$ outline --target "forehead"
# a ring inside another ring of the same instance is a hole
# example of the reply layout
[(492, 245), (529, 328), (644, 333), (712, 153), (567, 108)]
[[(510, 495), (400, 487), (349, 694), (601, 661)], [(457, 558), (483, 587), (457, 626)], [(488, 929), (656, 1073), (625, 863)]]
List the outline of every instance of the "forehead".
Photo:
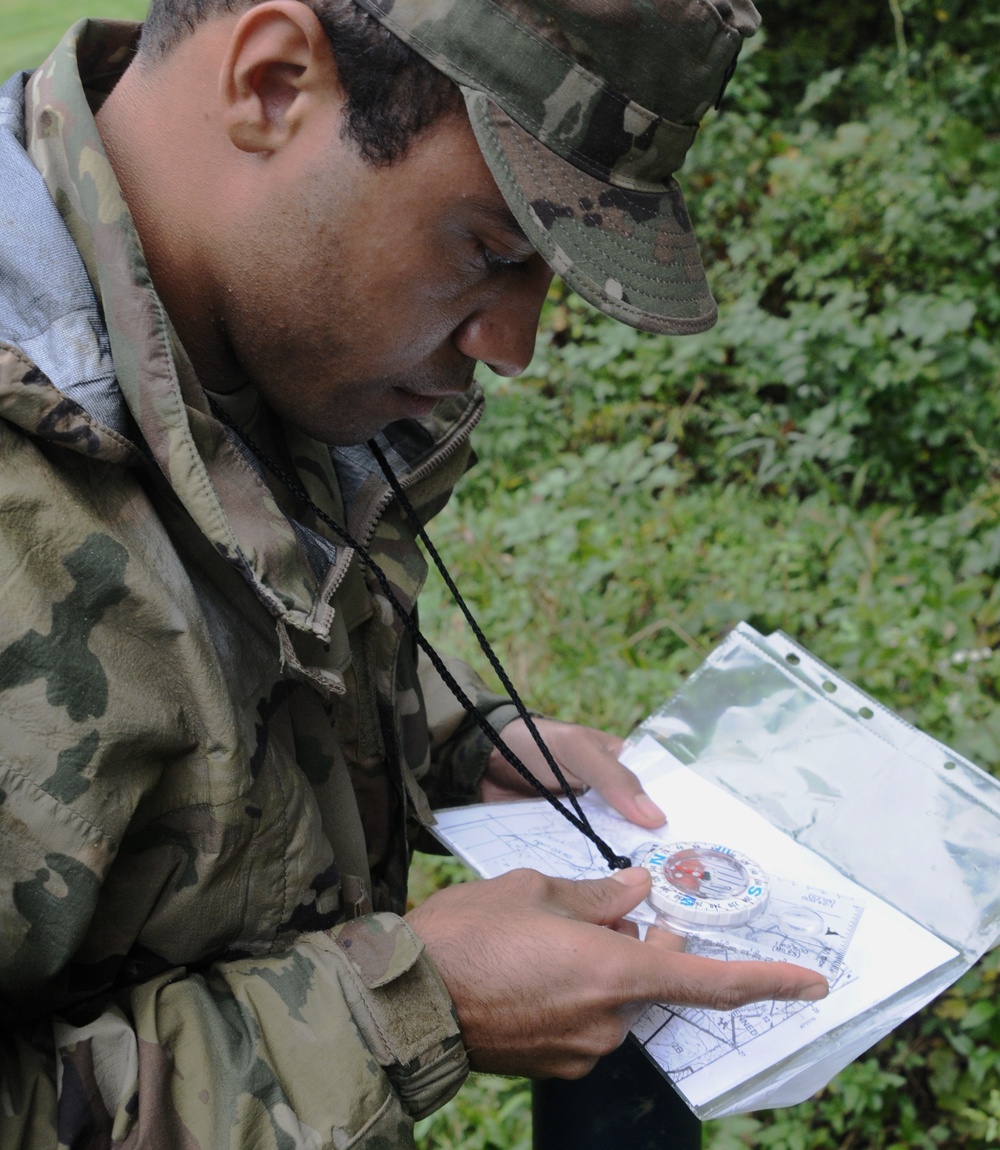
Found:
[(404, 189), (412, 188), (414, 195), (434, 200), (459, 201), (481, 225), (500, 229), (527, 243), (524, 233), (507, 204), (484, 158), (464, 108), (458, 111), (446, 113), (419, 134), (403, 157), (382, 170), (387, 178)]

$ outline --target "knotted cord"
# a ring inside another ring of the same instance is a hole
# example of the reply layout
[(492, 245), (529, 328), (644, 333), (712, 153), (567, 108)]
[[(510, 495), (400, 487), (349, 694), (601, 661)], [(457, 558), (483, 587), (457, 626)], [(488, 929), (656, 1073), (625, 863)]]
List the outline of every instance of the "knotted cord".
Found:
[(435, 564), (456, 603), (469, 623), (482, 649), (532, 736), (535, 743), (573, 809), (568, 809), (530, 770), (494, 728), (467, 694), (422, 632), (412, 613), (406, 610), (393, 590), (386, 574), (362, 544), (312, 500), (299, 482), (269, 456), (238, 427), (213, 397), (207, 396), (213, 413), (235, 434), (265, 468), (324, 523), (352, 550), (372, 573), (396, 614), (454, 696), (492, 745), (520, 776), (595, 845), (611, 869), (624, 869), (632, 865), (629, 857), (617, 854), (594, 830), (567, 780), (485, 635), (474, 618), (383, 453), (373, 439), (368, 446), (404, 511)]

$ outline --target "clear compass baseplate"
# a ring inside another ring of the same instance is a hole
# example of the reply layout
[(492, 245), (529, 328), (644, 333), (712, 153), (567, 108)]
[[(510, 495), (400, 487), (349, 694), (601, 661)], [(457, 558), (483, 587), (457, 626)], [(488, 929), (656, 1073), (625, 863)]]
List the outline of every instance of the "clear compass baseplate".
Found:
[(723, 930), (745, 925), (753, 921), (766, 907), (770, 890), (767, 874), (755, 861), (725, 845), (689, 841), (685, 842), (647, 842), (632, 854), (634, 864), (649, 870), (653, 884), (647, 902), (668, 928), (684, 935), (703, 930)]

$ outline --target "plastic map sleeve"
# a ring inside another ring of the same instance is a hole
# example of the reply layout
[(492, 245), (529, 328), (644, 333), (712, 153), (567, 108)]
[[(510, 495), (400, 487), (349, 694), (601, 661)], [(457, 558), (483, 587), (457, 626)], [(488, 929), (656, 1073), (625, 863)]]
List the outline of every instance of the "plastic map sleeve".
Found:
[[(823, 971), (832, 982), (832, 993), (819, 1003), (758, 1003), (732, 1011), (699, 1010), (652, 1003), (633, 1030), (633, 1035), (697, 1113), (748, 1084), (853, 1016), (877, 1006), (920, 976), (954, 958), (957, 952), (897, 911), (866, 893), (738, 802), (679, 763), (648, 736), (624, 756), (656, 803), (669, 814), (668, 825), (656, 834), (661, 840), (705, 840), (724, 842), (756, 859), (771, 874), (774, 887), (766, 912), (751, 925), (724, 932), (704, 932), (688, 939), (688, 950), (722, 960), (790, 961)], [(435, 834), (483, 877), (493, 877), (521, 866), (567, 878), (593, 878), (608, 874), (606, 864), (592, 844), (542, 800), (469, 807), (439, 812)], [(582, 802), (596, 831), (617, 849), (629, 853), (650, 836), (650, 831), (631, 826), (591, 791)], [(651, 910), (636, 917), (651, 923), (656, 917)]]
[[(724, 930), (688, 927), (687, 950), (719, 960), (789, 961), (823, 972), (832, 987), (820, 1003), (757, 1003), (729, 1012), (652, 1003), (633, 1029), (633, 1036), (701, 1119), (798, 1103), (959, 977), (997, 938), (1000, 888), (1000, 784), (880, 706), (779, 633), (766, 639), (742, 624), (671, 700), (634, 731), (622, 756), (669, 819), (653, 836), (663, 844), (714, 843), (762, 866), (770, 884), (766, 908), (751, 921)], [(439, 811), (434, 832), (484, 879), (522, 866), (570, 879), (605, 876), (608, 867), (595, 847), (544, 800), (530, 800)], [(628, 823), (592, 791), (580, 800), (596, 832), (617, 851), (640, 858), (651, 832)], [(631, 916), (644, 927), (658, 920), (655, 910), (645, 904)]]

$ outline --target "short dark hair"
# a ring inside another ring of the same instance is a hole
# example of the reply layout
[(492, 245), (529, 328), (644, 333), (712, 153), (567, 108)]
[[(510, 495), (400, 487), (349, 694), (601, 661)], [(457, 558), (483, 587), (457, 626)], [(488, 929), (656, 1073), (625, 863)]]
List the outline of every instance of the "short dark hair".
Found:
[[(403, 157), (418, 133), (436, 121), (442, 114), (462, 107), (461, 93), (453, 82), (351, 0), (302, 0), (317, 16), (329, 39), (347, 98), (344, 134), (357, 145), (361, 155), (373, 165), (387, 165)], [(140, 54), (153, 61), (164, 56), (202, 22), (213, 17), (246, 10), (262, 0), (152, 0), (139, 45)]]

